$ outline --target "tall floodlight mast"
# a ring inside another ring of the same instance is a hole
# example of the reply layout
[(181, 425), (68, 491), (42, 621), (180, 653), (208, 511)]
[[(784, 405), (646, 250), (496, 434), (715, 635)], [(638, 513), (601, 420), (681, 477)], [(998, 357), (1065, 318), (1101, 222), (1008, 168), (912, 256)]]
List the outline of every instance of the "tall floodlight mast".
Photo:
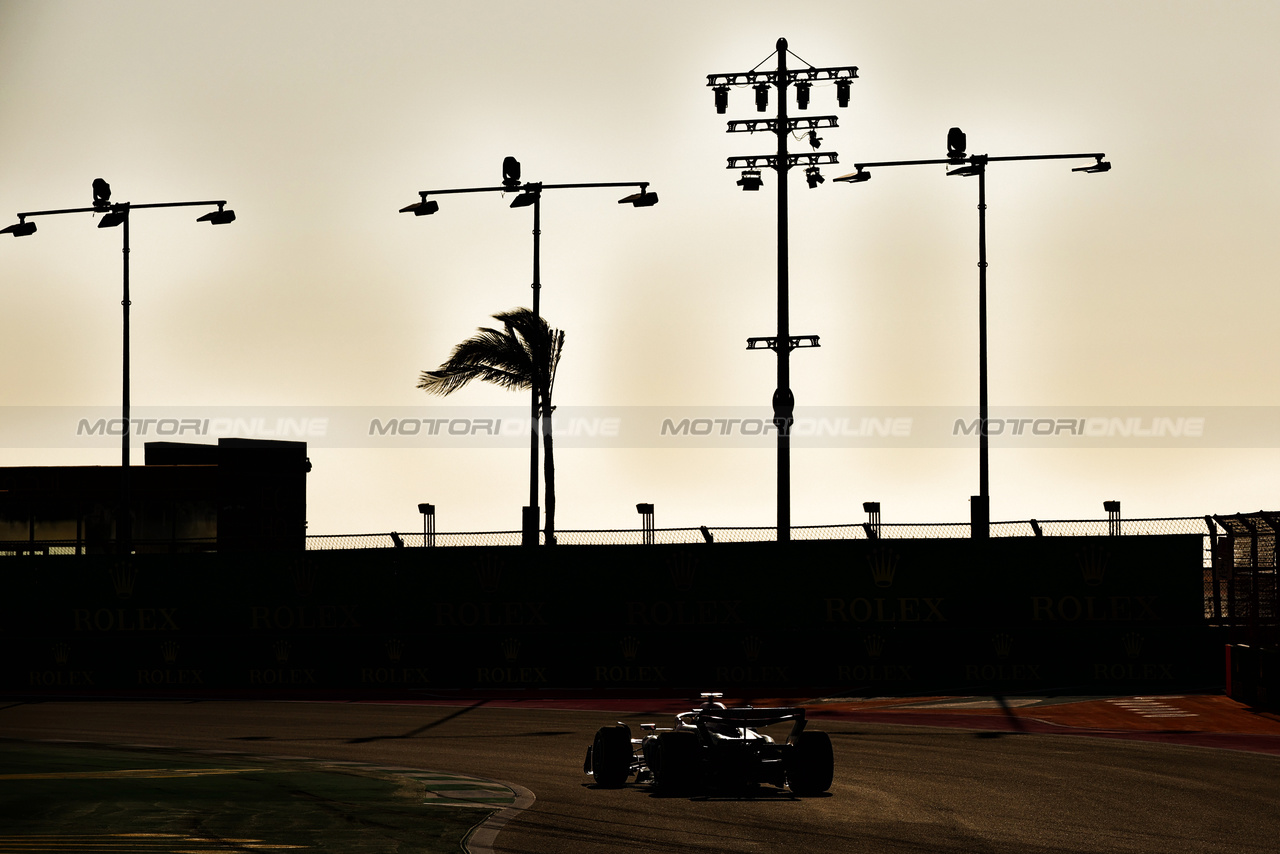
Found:
[[(790, 431), (794, 418), (795, 399), (790, 386), (789, 354), (794, 348), (819, 346), (819, 335), (791, 336), (789, 325), (788, 173), (793, 166), (804, 166), (807, 186), (815, 190), (823, 181), (819, 166), (839, 163), (836, 151), (817, 152), (822, 141), (817, 130), (838, 127), (836, 116), (788, 117), (787, 88), (795, 86), (798, 110), (807, 110), (814, 83), (834, 83), (839, 107), (848, 106), (851, 81), (857, 77), (856, 66), (817, 68), (789, 52), (785, 37), (776, 42), (777, 69), (761, 71), (758, 66), (747, 72), (707, 75), (707, 86), (714, 90), (717, 113), (726, 113), (730, 87), (752, 87), (758, 113), (767, 111), (770, 89), (777, 90), (777, 111), (776, 118), (728, 121), (727, 133), (773, 132), (777, 138), (776, 154), (729, 157), (727, 169), (743, 169), (738, 184), (745, 191), (758, 191), (763, 184), (759, 167), (773, 168), (777, 174), (777, 335), (748, 338), (747, 349), (773, 349), (777, 356), (777, 380), (772, 402), (777, 438), (777, 541), (790, 541)], [(803, 134), (813, 151), (792, 154), (789, 150), (789, 139), (796, 134)], [(807, 67), (788, 69), (788, 54)]]

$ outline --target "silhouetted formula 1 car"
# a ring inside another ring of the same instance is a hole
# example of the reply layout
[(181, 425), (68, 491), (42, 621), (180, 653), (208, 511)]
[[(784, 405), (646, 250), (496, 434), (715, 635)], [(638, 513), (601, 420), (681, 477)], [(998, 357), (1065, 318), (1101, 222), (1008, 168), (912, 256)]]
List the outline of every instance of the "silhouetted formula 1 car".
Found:
[[(825, 732), (806, 730), (805, 710), (800, 707), (755, 708), (728, 708), (715, 700), (720, 694), (702, 695), (707, 702), (698, 709), (676, 715), (676, 727), (664, 730), (653, 724), (642, 724), (643, 738), (632, 738), (630, 728), (623, 723), (599, 728), (587, 753), (584, 769), (601, 787), (622, 787), (634, 774), (636, 783), (649, 782), (662, 791), (683, 791), (716, 788), (739, 788), (764, 784), (788, 788), (797, 795), (816, 795), (827, 791), (832, 784), (834, 763), (830, 738)], [(792, 730), (784, 743), (779, 743), (758, 729), (792, 720)]]

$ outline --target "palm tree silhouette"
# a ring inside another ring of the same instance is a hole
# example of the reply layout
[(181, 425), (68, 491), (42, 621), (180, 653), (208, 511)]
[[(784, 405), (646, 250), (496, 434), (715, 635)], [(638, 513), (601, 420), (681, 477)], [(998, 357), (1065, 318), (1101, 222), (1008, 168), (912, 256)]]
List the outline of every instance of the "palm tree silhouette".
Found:
[(546, 525), (546, 543), (554, 545), (555, 491), (552, 428), (552, 389), (565, 338), (563, 331), (550, 328), (546, 321), (526, 308), (516, 308), (492, 316), (504, 326), (502, 330), (481, 326), (477, 334), (457, 345), (447, 360), (436, 371), (422, 371), (417, 387), (430, 393), (448, 395), (475, 380), (489, 382), (507, 389), (537, 389), (536, 419), (541, 415), (541, 424), (535, 423), (532, 428), (540, 430), (545, 451), (544, 462)]

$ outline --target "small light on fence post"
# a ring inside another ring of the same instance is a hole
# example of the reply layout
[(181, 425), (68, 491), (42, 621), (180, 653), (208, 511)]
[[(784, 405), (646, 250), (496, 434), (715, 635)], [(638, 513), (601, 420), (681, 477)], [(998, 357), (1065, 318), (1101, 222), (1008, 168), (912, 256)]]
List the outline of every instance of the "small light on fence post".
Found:
[(435, 505), (428, 503), (420, 503), (418, 506), (419, 513), (422, 514), (424, 522), (424, 547), (435, 546)]
[(654, 544), (654, 505), (651, 503), (636, 503), (636, 509), (642, 518), (642, 536), (643, 544), (650, 545)]
[(1108, 533), (1112, 536), (1120, 536), (1121, 532), (1121, 502), (1118, 500), (1108, 500), (1103, 502), (1104, 509), (1108, 515)]
[(866, 533), (869, 539), (878, 540), (881, 535), (880, 512), (880, 503), (875, 501), (862, 503), (863, 509), (868, 515), (868, 520), (863, 526)]

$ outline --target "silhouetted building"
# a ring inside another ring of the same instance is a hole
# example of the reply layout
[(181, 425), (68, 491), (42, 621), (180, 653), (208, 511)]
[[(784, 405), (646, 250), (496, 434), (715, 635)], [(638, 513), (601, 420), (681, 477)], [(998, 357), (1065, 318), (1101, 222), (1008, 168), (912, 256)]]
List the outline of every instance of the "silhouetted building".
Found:
[[(306, 474), (310, 467), (304, 442), (239, 439), (220, 439), (217, 445), (158, 442), (145, 444), (145, 466), (130, 468), (131, 538), (134, 552), (210, 551), (235, 552), (305, 549), (306, 524)], [(114, 551), (121, 490), (119, 467), (100, 466), (0, 467), (0, 553), (106, 553)]]

